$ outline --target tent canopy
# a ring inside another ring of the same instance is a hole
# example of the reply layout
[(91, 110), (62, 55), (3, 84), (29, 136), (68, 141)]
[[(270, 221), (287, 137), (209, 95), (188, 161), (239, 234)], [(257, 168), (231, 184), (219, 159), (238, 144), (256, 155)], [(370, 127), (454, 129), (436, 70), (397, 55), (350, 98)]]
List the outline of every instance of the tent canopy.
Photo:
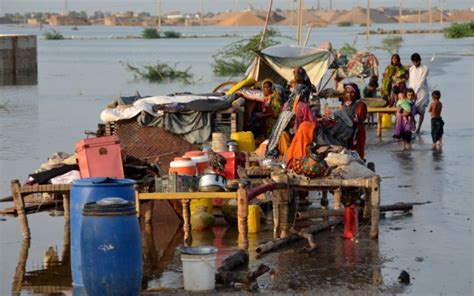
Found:
[(248, 69), (248, 77), (252, 77), (257, 81), (269, 78), (280, 84), (284, 83), (293, 79), (293, 69), (298, 66), (304, 67), (313, 85), (318, 84), (334, 60), (334, 56), (331, 51), (324, 49), (309, 47), (303, 47), (283, 45), (275, 45), (267, 48), (261, 51)]

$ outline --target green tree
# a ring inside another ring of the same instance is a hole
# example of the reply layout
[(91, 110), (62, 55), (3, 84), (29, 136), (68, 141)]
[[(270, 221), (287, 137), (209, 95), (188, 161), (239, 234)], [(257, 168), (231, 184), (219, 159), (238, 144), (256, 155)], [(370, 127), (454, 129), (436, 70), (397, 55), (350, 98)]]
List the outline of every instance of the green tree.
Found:
[(373, 48), (375, 49), (382, 50), (386, 51), (391, 55), (398, 53), (403, 44), (404, 40), (401, 36), (388, 36), (382, 40), (382, 42), (381, 46), (377, 46)]
[[(213, 66), (213, 70), (216, 75), (223, 76), (231, 76), (243, 74), (250, 65), (256, 56), (256, 50), (258, 50), (261, 36), (261, 34), (257, 34), (248, 39), (242, 39), (226, 46), (217, 52), (213, 57), (214, 61)], [(280, 32), (274, 29), (269, 29), (266, 33), (263, 44), (262, 49), (274, 45), (279, 44), (279, 42), (275, 40), (278, 37), (283, 37)]]

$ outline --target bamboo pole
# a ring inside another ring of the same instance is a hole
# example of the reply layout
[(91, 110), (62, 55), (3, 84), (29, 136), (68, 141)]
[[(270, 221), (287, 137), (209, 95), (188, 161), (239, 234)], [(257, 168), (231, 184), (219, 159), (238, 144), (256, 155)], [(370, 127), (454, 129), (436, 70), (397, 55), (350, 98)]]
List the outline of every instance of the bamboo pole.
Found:
[(157, 19), (157, 29), (159, 33), (161, 30), (161, 24), (162, 8), (162, 0), (158, 0), (158, 8), (157, 6), (158, 11), (157, 14), (158, 12)]
[(303, 19), (302, 21), (303, 15), (303, 0), (299, 0), (298, 11), (298, 18), (297, 37), (297, 45), (300, 46), (302, 45), (302, 27)]
[(308, 26), (308, 29), (304, 44), (304, 46), (308, 46), (307, 45), (309, 41), (310, 36), (313, 28), (313, 26)]
[(380, 201), (380, 177), (375, 175), (372, 179), (373, 186), (372, 188), (370, 204), (371, 202), (371, 221), (370, 236), (373, 240), (378, 238), (379, 229), (379, 225)]
[(443, 0), (440, 0), (440, 24), (443, 24)]
[(266, 19), (262, 33), (258, 49), (260, 50), (262, 49), (265, 38), (266, 33), (267, 29), (271, 14), (273, 2), (273, 0), (269, 0), (269, 7), (267, 12)]
[(343, 223), (343, 219), (339, 218), (336, 219), (332, 220), (330, 220), (327, 222), (315, 225), (313, 225), (298, 231), (292, 229), (292, 233), (304, 238), (308, 241), (310, 248), (312, 249), (316, 248), (316, 242), (314, 236), (314, 234)]
[[(290, 194), (289, 185), (273, 191), (273, 195), (278, 204), (273, 206), (279, 209), (278, 213), (279, 218), (278, 219), (279, 225), (274, 224), (274, 238), (276, 237), (285, 238), (288, 234), (288, 217), (289, 209), (288, 205), (289, 201), (289, 192)], [(288, 184), (288, 180), (288, 176), (285, 171), (271, 173), (273, 174), (271, 176), (273, 182), (283, 184)]]
[(433, 31), (432, 28), (432, 0), (429, 0), (429, 25), (431, 32)]
[(11, 181), (11, 190), (13, 197), (18, 217), (20, 226), (21, 234), (22, 232), (23, 239), (30, 239), (31, 236), (27, 217), (25, 211), (25, 206), (23, 197), (21, 191), (20, 182), (16, 179)]
[(421, 0), (418, 0), (418, 29), (422, 30), (421, 29)]
[(370, 15), (370, 0), (367, 0), (367, 9), (366, 30), (366, 36), (367, 40), (369, 39), (370, 35), (371, 16)]
[(403, 9), (403, 0), (400, 0), (399, 15), (399, 34), (403, 34), (402, 29), (402, 25)]
[(248, 249), (248, 196), (246, 186), (240, 182), (239, 187), (237, 194), (237, 204), (238, 224), (239, 240), (239, 244), (242, 249)]
[(203, 0), (200, 0), (200, 26), (202, 30), (203, 28)]

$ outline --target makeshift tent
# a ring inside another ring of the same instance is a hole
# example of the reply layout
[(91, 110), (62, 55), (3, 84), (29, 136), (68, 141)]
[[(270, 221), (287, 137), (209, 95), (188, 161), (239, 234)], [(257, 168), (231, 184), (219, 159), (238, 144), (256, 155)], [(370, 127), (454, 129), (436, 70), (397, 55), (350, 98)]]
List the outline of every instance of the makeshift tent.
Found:
[(247, 77), (251, 77), (258, 81), (269, 78), (280, 84), (284, 84), (293, 79), (293, 69), (298, 66), (303, 67), (314, 85), (318, 84), (334, 60), (334, 56), (332, 52), (328, 50), (318, 48), (281, 45), (275, 45), (267, 48), (257, 53), (257, 57), (247, 71)]

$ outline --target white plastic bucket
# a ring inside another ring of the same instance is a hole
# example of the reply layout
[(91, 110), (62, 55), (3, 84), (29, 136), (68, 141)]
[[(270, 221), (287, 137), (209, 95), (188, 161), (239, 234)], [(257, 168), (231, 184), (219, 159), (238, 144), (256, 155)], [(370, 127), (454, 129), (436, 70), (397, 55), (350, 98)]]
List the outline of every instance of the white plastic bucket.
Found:
[(214, 247), (180, 247), (181, 255), (181, 259), (183, 267), (183, 271), (184, 289), (187, 291), (209, 291), (215, 289), (216, 256), (217, 248)]

